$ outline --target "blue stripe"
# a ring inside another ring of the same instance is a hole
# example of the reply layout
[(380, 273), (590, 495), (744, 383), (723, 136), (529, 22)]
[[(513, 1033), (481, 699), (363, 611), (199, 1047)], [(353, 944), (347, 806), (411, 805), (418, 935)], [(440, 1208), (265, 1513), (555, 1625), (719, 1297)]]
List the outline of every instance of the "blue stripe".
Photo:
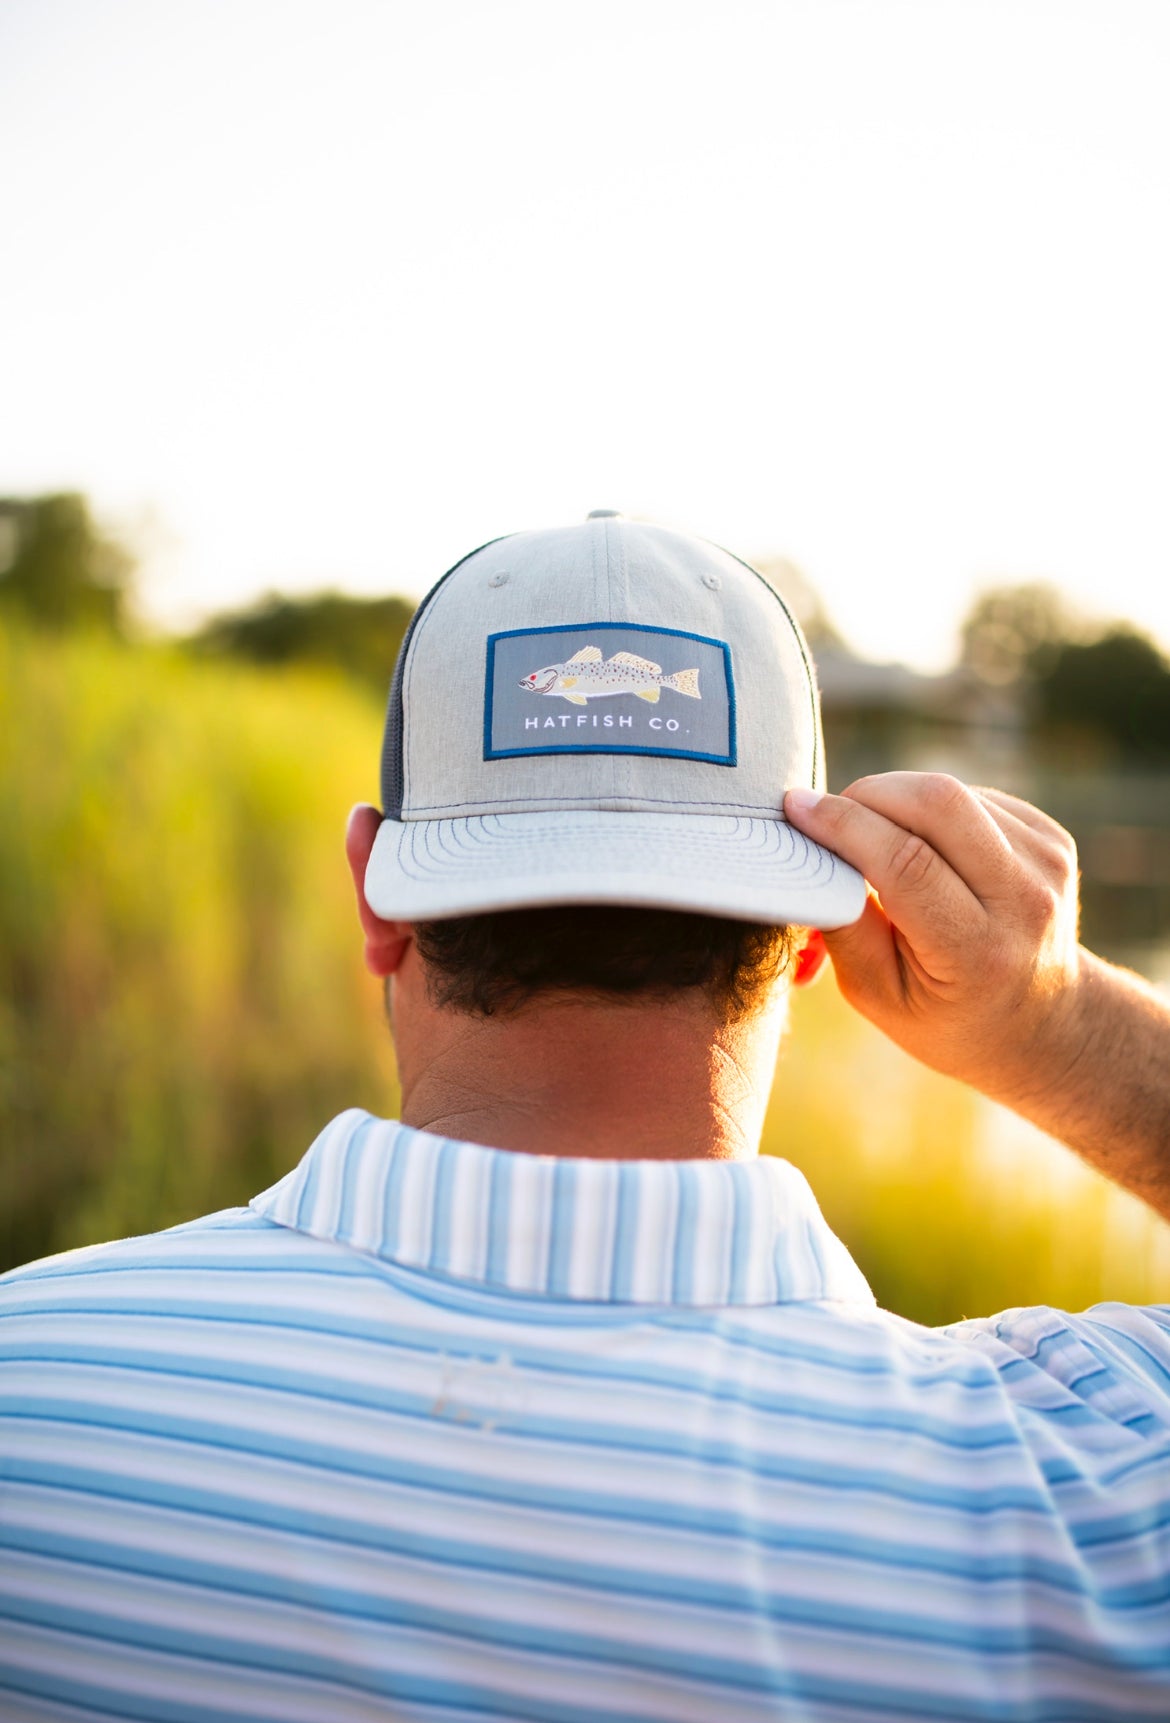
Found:
[(302, 1162), (303, 1180), (297, 1202), (295, 1214), (295, 1223), (298, 1228), (306, 1228), (311, 1221), (315, 1206), (322, 1162), (322, 1155), (315, 1145)]
[[(190, 1702), (172, 1689), (167, 1695), (165, 1720), (160, 1714), (157, 1698), (143, 1697), (131, 1690), (74, 1679), (59, 1673), (58, 1667), (38, 1667), (34, 1672), (20, 1671), (0, 1665), (0, 1694), (7, 1693), (27, 1701), (68, 1707), (81, 1718), (108, 1717), (115, 1723), (287, 1723), (287, 1715), (250, 1709), (245, 1713), (216, 1702), (210, 1707)], [(62, 1663), (64, 1648), (60, 1648), (53, 1665)], [(50, 1713), (50, 1723), (56, 1723), (58, 1712)]]
[[(273, 1606), (302, 1607), (353, 1621), (374, 1621), (400, 1629), (414, 1629), (556, 1657), (561, 1656), (724, 1685), (771, 1690), (766, 1665), (749, 1674), (742, 1656), (733, 1662), (710, 1653), (652, 1647), (639, 1648), (601, 1633), (513, 1622), (482, 1612), (447, 1608), (411, 1599), (409, 1576), (402, 1575), (403, 1593), (375, 1598), (357, 1588), (301, 1579), (291, 1572), (269, 1572), (75, 1536), (49, 1533), (7, 1536), (3, 1547), (50, 1561), (183, 1585), (214, 1593), (265, 1601)], [(847, 1606), (839, 1599), (811, 1603), (796, 1595), (745, 1588), (720, 1607), (751, 1614), (793, 1629), (811, 1629), (909, 1647), (927, 1646), (1011, 1661), (1028, 1653), (1058, 1656), (1092, 1669), (1113, 1665), (1114, 1656), (1087, 1642), (1078, 1625), (1072, 1633), (1025, 1620), (1009, 1626), (976, 1625), (894, 1608)], [(1159, 1648), (1130, 1647), (1123, 1659), (1128, 1669), (1170, 1669), (1170, 1644)], [(659, 1575), (656, 1588), (644, 1587), (641, 1596), (660, 1600), (666, 1575)], [(888, 1571), (878, 1578), (887, 1595), (892, 1588)], [(491, 1565), (459, 1559), (457, 1566), (470, 1568)]]
[[(223, 1668), (273, 1672), (391, 1696), (413, 1685), (422, 1696), (437, 1695), (447, 1703), (455, 1685), (435, 1678), (406, 1676), (391, 1667), (379, 1676), (359, 1654), (343, 1661), (301, 1649), (292, 1638), (275, 1650), (258, 1641), (245, 1642), (206, 1631), (167, 1627), (145, 1619), (129, 1622), (118, 1616), (32, 1599), (0, 1599), (0, 1618), (151, 1651), (156, 1655), (177, 1655)], [(503, 1621), (495, 1624), (502, 1644), (517, 1636), (514, 1647), (552, 1657), (559, 1686), (574, 1664), (606, 1663), (608, 1667), (708, 1684), (748, 1694), (783, 1691), (791, 1685), (776, 1669), (748, 1670), (741, 1660), (655, 1652), (654, 1648), (597, 1639), (568, 1631), (556, 1636), (535, 1628), (527, 1635)], [(338, 1611), (349, 1626), (351, 1639), (369, 1638), (373, 1661), (386, 1658), (385, 1634), (401, 1624), (388, 1612), (372, 1611), (364, 1617)], [(486, 1623), (473, 1635), (419, 1621), (414, 1631), (425, 1625), (441, 1639), (491, 1640)], [(508, 1706), (514, 1705), (515, 1694), (509, 1689)], [(547, 1719), (547, 1708), (535, 1714)]]
[[(605, 1332), (613, 1316), (622, 1324), (666, 1330), (671, 1352), (678, 1353), (696, 1334), (714, 1349), (739, 1351), (768, 1363), (812, 1365), (814, 1373), (864, 1382), (867, 1388), (889, 1384), (900, 1394), (906, 1387), (918, 1394), (962, 1389), (967, 1396), (993, 1397), (1003, 1409), (1009, 1405), (992, 1365), (974, 1380), (965, 1359), (948, 1359), (945, 1367), (928, 1367), (920, 1376), (886, 1355), (834, 1351), (828, 1341), (806, 1344), (776, 1335), (746, 1333), (728, 1324), (725, 1312), (643, 1310), (613, 1312), (603, 1306), (592, 1321), (584, 1317), (582, 1325)], [(308, 1305), (274, 1304), (269, 1312), (255, 1304), (243, 1319), (235, 1302), (190, 1303), (152, 1298), (141, 1302), (112, 1297), (88, 1299), (85, 1305), (45, 1305), (43, 1310), (78, 1320), (92, 1314), (217, 1322), (239, 1329), (270, 1327), (431, 1353), (438, 1347), (446, 1353), (479, 1355), (480, 1346), (445, 1336), (437, 1343), (434, 1331), (406, 1325), (398, 1317), (382, 1322)], [(694, 1350), (684, 1351), (686, 1363), (677, 1370), (664, 1363), (623, 1362), (607, 1353), (603, 1364), (587, 1351), (525, 1343), (518, 1352), (510, 1342), (515, 1357), (533, 1368), (610, 1380), (694, 1388)], [(493, 1316), (494, 1310), (481, 1308), (475, 1314)], [(828, 1321), (829, 1333), (841, 1324)], [(39, 1313), (30, 1307), (19, 1315)]]
[(571, 1248), (576, 1190), (576, 1165), (571, 1160), (559, 1159), (553, 1169), (552, 1198), (548, 1258), (543, 1280), (549, 1294), (556, 1297), (567, 1297), (571, 1282)]
[[(1133, 1334), (1109, 1327), (1102, 1323), (1101, 1326), (1117, 1348), (1140, 1371), (1141, 1387), (1157, 1385), (1164, 1395), (1170, 1387), (1170, 1371), (1162, 1360), (1158, 1358)], [(1093, 1348), (1093, 1341), (1083, 1341), (1088, 1347)], [(1139, 1383), (1131, 1383), (1135, 1390)]]
[[(419, 1472), (411, 1463), (395, 1460), (393, 1468), (322, 1443), (303, 1441), (286, 1431), (266, 1431), (261, 1442), (233, 1426), (191, 1416), (156, 1415), (143, 1411), (110, 1413), (86, 1403), (24, 1395), (8, 1415), (16, 1419), (109, 1430), (187, 1442), (227, 1454), (240, 1453), (284, 1459), (338, 1473), (406, 1480)], [(540, 1436), (545, 1443), (595, 1454), (613, 1453), (619, 1460), (656, 1457), (696, 1464), (700, 1469), (726, 1472), (731, 1478), (826, 1488), (827, 1475), (822, 1462), (745, 1451), (742, 1443), (716, 1443), (700, 1429), (691, 1441), (672, 1439), (672, 1431), (636, 1432), (637, 1439), (623, 1444), (579, 1432), (570, 1437), (555, 1430), (525, 1428), (525, 1437)], [(913, 1472), (902, 1473), (857, 1465), (832, 1469), (831, 1486), (835, 1492), (876, 1495), (886, 1500), (926, 1505), (965, 1518), (986, 1518), (1008, 1509), (1051, 1521), (1050, 1499), (1035, 1484), (961, 1489), (923, 1483)], [(487, 1494), (493, 1499), (530, 1502), (539, 1499), (542, 1492), (528, 1480)], [(474, 1490), (485, 1482), (476, 1475), (441, 1471), (442, 1486)], [(396, 1416), (434, 1424), (430, 1403), (396, 1409)], [(685, 1525), (689, 1517), (674, 1503), (661, 1523)], [(571, 1504), (576, 1498), (570, 1487), (561, 1484), (550, 1505)], [(653, 1519), (653, 1503), (641, 1502), (640, 1513)], [(599, 1498), (583, 1495), (585, 1505)], [(743, 1534), (743, 1520), (733, 1522)]]
[[(828, 1284), (829, 1277), (821, 1242), (816, 1228), (810, 1226), (803, 1230), (803, 1242), (807, 1245), (816, 1267), (818, 1277), (822, 1284)], [(777, 1247), (773, 1253), (778, 1281), (782, 1279), (785, 1254)]]
[[(524, 1723), (551, 1723), (548, 1705), (540, 1698), (530, 1699), (520, 1692), (390, 1670), (380, 1676), (358, 1657), (343, 1661), (283, 1648), (274, 1654), (257, 1645), (251, 1658), (244, 1656), (238, 1641), (193, 1636), (170, 1654), (188, 1665), (204, 1663), (214, 1672), (238, 1670), (312, 1682), (337, 1695), (370, 1694), (394, 1706), (407, 1704)], [(77, 1706), (130, 1723), (288, 1723), (286, 1714), (273, 1713), (268, 1720), (251, 1710), (245, 1713), (193, 1704), (168, 1691), (165, 1712), (160, 1713), (157, 1699), (141, 1699), (131, 1690), (70, 1679), (54, 1670), (38, 1668), (34, 1675), (8, 1676), (0, 1690)], [(134, 1648), (138, 1642), (128, 1636), (124, 1624), (107, 1625), (106, 1617), (70, 1610), (48, 1626), (61, 1633)], [(567, 1703), (558, 1695), (555, 1723), (600, 1723), (597, 1708)], [(605, 1723), (653, 1723), (649, 1713), (605, 1709)], [(44, 1625), (29, 1611), (12, 1618), (29, 1625)], [(174, 1670), (175, 1680), (197, 1678), (199, 1670), (185, 1672), (181, 1665)], [(159, 1634), (144, 1630), (141, 1643), (155, 1646)], [(155, 1653), (165, 1655), (170, 1648), (163, 1642)], [(389, 1710), (387, 1723), (397, 1714)]]
[[(1020, 1430), (1002, 1415), (993, 1421), (946, 1420), (886, 1402), (839, 1407), (795, 1387), (768, 1389), (749, 1380), (697, 1378), (693, 1366), (674, 1370), (663, 1364), (640, 1369), (616, 1359), (601, 1364), (508, 1346), (512, 1361), (561, 1376), (680, 1395), (702, 1405), (711, 1400), (769, 1416), (874, 1433), (886, 1432), (945, 1449), (985, 1454), (1018, 1446)], [(100, 1327), (106, 1343), (77, 1344), (86, 1337), (78, 1333), (68, 1342), (0, 1338), (0, 1362), (97, 1366), (119, 1371), (170, 1375), (179, 1381), (225, 1382), (391, 1411), (400, 1408), (396, 1391), (381, 1381), (359, 1384), (329, 1374), (327, 1355), (308, 1366), (267, 1365), (221, 1352), (213, 1357), (178, 1357), (160, 1340), (160, 1349), (136, 1343), (120, 1344), (107, 1322)], [(388, 1328), (372, 1337), (380, 1350), (403, 1350), (421, 1357), (482, 1356), (482, 1343), (447, 1344), (444, 1338), (416, 1338)], [(1099, 1415), (1073, 1400), (1044, 1414), (1061, 1417), (1061, 1428), (1099, 1423)], [(299, 1332), (294, 1324), (256, 1321), (247, 1326)], [(624, 1426), (599, 1417), (594, 1427), (621, 1432)], [(242, 1325), (222, 1320), (226, 1339), (241, 1332)], [(350, 1337), (334, 1325), (318, 1330), (338, 1339)], [(578, 1420), (559, 1419), (557, 1428), (577, 1429)], [(363, 1337), (350, 1343), (361, 1347), (369, 1343)]]
[[(623, 1371), (619, 1360), (615, 1365), (563, 1369), (562, 1374), (678, 1394), (701, 1404), (713, 1400), (769, 1416), (838, 1428), (890, 1433), (943, 1449), (984, 1454), (1018, 1446), (1019, 1430), (1003, 1416), (993, 1422), (949, 1421), (886, 1403), (838, 1407), (794, 1388), (770, 1390), (732, 1379), (711, 1382), (681, 1373)], [(380, 1380), (360, 1384), (329, 1374), (327, 1355), (311, 1367), (261, 1364), (246, 1356), (177, 1357), (171, 1349), (119, 1343), (107, 1324), (102, 1329), (107, 1341), (78, 1346), (78, 1336), (68, 1342), (0, 1340), (0, 1361), (34, 1364), (70, 1364), (170, 1376), (179, 1381), (229, 1383), (395, 1412), (403, 1402), (398, 1391)], [(407, 1347), (417, 1356), (482, 1355), (482, 1346), (449, 1347), (437, 1338), (430, 1347)], [(634, 1442), (643, 1431), (614, 1422), (611, 1415), (597, 1418), (593, 1426)], [(1062, 1424), (1100, 1421), (1089, 1409), (1074, 1401), (1061, 1408)], [(549, 1419), (550, 1429), (576, 1431), (578, 1419)], [(383, 1350), (397, 1349), (398, 1338), (390, 1329), (378, 1342)], [(523, 1428), (541, 1424), (534, 1412)], [(409, 1405), (421, 1403), (419, 1396), (405, 1396)], [(239, 1331), (225, 1322), (225, 1337)], [(512, 1347), (508, 1352), (515, 1362), (519, 1356)]]
[(693, 1297), (697, 1220), (697, 1183), (690, 1175), (691, 1168), (680, 1164), (677, 1177), (677, 1212), (671, 1278), (671, 1296), (674, 1301), (689, 1303)]
[(732, 1195), (732, 1220), (727, 1303), (741, 1304), (745, 1301), (750, 1261), (750, 1213), (753, 1194), (749, 1182), (743, 1178), (743, 1166), (732, 1162), (726, 1169)]
[[(374, 1693), (386, 1699), (440, 1705), (482, 1706), (488, 1714), (551, 1723), (547, 1699), (528, 1699), (510, 1688), (507, 1693), (435, 1677), (407, 1675), (394, 1669), (379, 1674), (357, 1655), (344, 1661), (287, 1645), (274, 1652), (259, 1642), (246, 1646), (216, 1634), (187, 1632), (178, 1637), (149, 1622), (127, 1623), (91, 1610), (39, 1608), (31, 1602), (8, 1612), (9, 1619), (111, 1644), (150, 1648), (155, 1654), (178, 1656), (190, 1663), (206, 1662), (218, 1670), (236, 1669), (315, 1681), (344, 1691)], [(1057, 1723), (1133, 1723), (1132, 1702), (1124, 1712), (1104, 1710), (1098, 1703), (1081, 1710), (1065, 1701), (1050, 1705), (1030, 1699), (1024, 1707), (958, 1695), (954, 1691), (932, 1692), (820, 1674), (795, 1673), (775, 1664), (758, 1683), (745, 1682), (739, 1665), (733, 1665), (732, 1678), (719, 1684), (744, 1693), (768, 1693), (778, 1698), (854, 1706), (871, 1716), (886, 1711), (895, 1719), (927, 1718), (955, 1723), (998, 1718)], [(578, 1708), (557, 1695), (556, 1723), (600, 1723), (597, 1707)], [(46, 1672), (23, 1691), (61, 1695), (61, 1686), (93, 1691), (89, 1684), (66, 1683)], [(605, 1723), (646, 1723), (654, 1712), (623, 1712), (604, 1707)], [(380, 1650), (381, 1625), (370, 1633), (375, 1657)], [(562, 1679), (577, 1659), (566, 1659)]]
[(405, 1179), (409, 1134), (408, 1127), (400, 1127), (395, 1134), (389, 1150), (389, 1162), (383, 1195), (380, 1252), (391, 1256), (398, 1243), (400, 1226), (402, 1191)]
[(508, 1253), (508, 1222), (510, 1215), (514, 1161), (510, 1155), (500, 1155), (493, 1158), (489, 1172), (488, 1221), (488, 1252), (485, 1275), (488, 1280), (499, 1284), (506, 1281)]
[(367, 1115), (358, 1125), (347, 1141), (343, 1153), (340, 1203), (337, 1230), (346, 1236), (352, 1236), (354, 1224), (354, 1201), (358, 1182), (354, 1165), (355, 1159), (364, 1148), (366, 1140), (375, 1121)]
[[(412, 1630), (471, 1645), (484, 1644), (561, 1661), (597, 1665), (750, 1692), (772, 1692), (774, 1683), (768, 1668), (750, 1667), (743, 1660), (655, 1647), (565, 1628), (548, 1629), (531, 1622), (518, 1625), (505, 1618), (429, 1606), (402, 1596), (370, 1598), (356, 1590), (285, 1580), (283, 1590), (273, 1592), (256, 1576), (226, 1569), (189, 1565), (160, 1558), (155, 1565), (139, 1567), (131, 1560), (103, 1561), (106, 1547), (98, 1545), (98, 1565), (107, 1573), (128, 1573), (191, 1585), (242, 1598), (261, 1599), (274, 1606), (308, 1607), (357, 1629), (372, 1627), (410, 1637)], [(74, 1619), (95, 1624), (102, 1636), (163, 1651), (209, 1656), (216, 1661), (245, 1661), (242, 1642), (143, 1621), (132, 1622), (33, 1600), (0, 1598), (0, 1616), (67, 1630)], [(277, 1652), (274, 1667), (317, 1673), (312, 1664), (300, 1665), (296, 1653)], [(256, 1644), (262, 1668), (273, 1655)], [(83, 1563), (91, 1558), (81, 1553), (65, 1559)]]
[(614, 1244), (610, 1280), (610, 1298), (620, 1303), (631, 1299), (635, 1262), (636, 1240), (640, 1185), (636, 1163), (622, 1162), (617, 1167), (616, 1204), (614, 1226)]
[[(611, 1566), (575, 1556), (556, 1557), (426, 1533), (412, 1534), (392, 1525), (375, 1525), (370, 1514), (347, 1518), (291, 1503), (278, 1506), (210, 1489), (119, 1478), (66, 1466), (50, 1478), (37, 1477), (30, 1467), (18, 1465), (12, 1477), (15, 1487), (200, 1516), (206, 1523), (261, 1529), (305, 1543), (321, 1543), (336, 1551), (352, 1548), (539, 1586), (550, 1583), (578, 1591), (662, 1601), (740, 1615), (746, 1609), (773, 1614), (778, 1596), (757, 1577), (744, 1586), (622, 1564)], [(1085, 1598), (1095, 1610), (1132, 1615), (1153, 1609), (1164, 1612), (1168, 1595), (1165, 1578), (1118, 1587), (1086, 1586), (1084, 1568), (1072, 1562), (1064, 1566), (1019, 1552), (994, 1560), (964, 1551), (947, 1554), (929, 1545), (897, 1544), (860, 1536), (784, 1529), (753, 1534), (752, 1549), (781, 1556), (787, 1562), (804, 1555), (837, 1562), (859, 1573), (874, 1568), (873, 1585), (892, 1588), (899, 1575), (936, 1576), (976, 1587), (990, 1606), (998, 1589), (1016, 1594), (1023, 1585), (1066, 1598)], [(647, 1516), (618, 1512), (573, 1514), (567, 1516), (608, 1522), (616, 1532), (637, 1526), (646, 1537)], [(409, 1493), (474, 1499), (469, 1492), (410, 1484), (388, 1485)], [(0, 1545), (50, 1550), (55, 1533), (25, 1546), (13, 1530)], [(743, 1528), (729, 1519), (721, 1535), (734, 1538)], [(705, 1527), (696, 1536), (715, 1538), (713, 1528)], [(672, 1523), (666, 1530), (677, 1536), (680, 1528)], [(563, 1512), (552, 1499), (558, 1521)]]
[[(863, 1332), (871, 1345), (875, 1338), (890, 1351), (864, 1356), (839, 1350), (831, 1342), (844, 1323), (840, 1315), (804, 1306), (799, 1314), (802, 1325), (823, 1328), (825, 1339), (809, 1343), (745, 1327), (743, 1311), (592, 1305), (537, 1304), (505, 1289), (484, 1289), (347, 1254), (254, 1216), (258, 1247), (287, 1249), (287, 1261), (272, 1262), (254, 1253), (229, 1264), (217, 1257), (136, 1257), (131, 1265), (94, 1259), (75, 1268), (14, 1275), (26, 1296), (12, 1315), (41, 1313), (77, 1319), (91, 1313), (153, 1315), (240, 1322), (239, 1304), (201, 1299), (202, 1284), (215, 1275), (229, 1275), (243, 1286), (256, 1275), (291, 1275), (306, 1280), (305, 1299), (311, 1299), (313, 1276), (381, 1277), (419, 1303), (487, 1318), (502, 1310), (509, 1323), (556, 1330), (622, 1326), (644, 1321), (685, 1334), (712, 1334), (722, 1343), (783, 1362), (807, 1362), (848, 1375), (897, 1381), (915, 1395), (959, 1386), (967, 1393), (1002, 1397), (1001, 1383), (1023, 1372), (1036, 1381), (1037, 1365), (1018, 1353), (997, 1360), (961, 1341), (958, 1355), (947, 1347), (945, 1332), (926, 1330)], [(186, 1300), (154, 1298), (147, 1304), (85, 1289), (85, 1305), (56, 1303), (52, 1290), (39, 1302), (26, 1297), (30, 1282), (92, 1281), (105, 1274), (125, 1275), (127, 1266), (181, 1275), (191, 1282)], [(325, 1321), (308, 1303), (282, 1304), (274, 1317), (261, 1317), (253, 1289), (248, 1321), (368, 1339), (378, 1343), (403, 1342), (408, 1331), (331, 1316)], [(505, 1229), (496, 1223), (506, 1208), (512, 1158), (503, 1155), (492, 1159), (487, 1277), (504, 1277)], [(1101, 1418), (1091, 1399), (1050, 1405), (1042, 1416), (1084, 1422)], [(935, 1354), (920, 1374), (904, 1355), (905, 1339)], [(650, 1371), (645, 1379), (670, 1385), (675, 1377)], [(539, 1352), (528, 1351), (526, 1361), (538, 1369), (546, 1363)], [(640, 1380), (643, 1372), (632, 1367), (630, 1379)], [(1137, 1428), (1141, 1418), (1118, 1421)], [(569, 1367), (589, 1371), (587, 1361)], [(618, 1372), (602, 1372), (603, 1381)]]
[[(757, 1570), (746, 1584), (648, 1570), (625, 1563), (610, 1565), (569, 1553), (561, 1557), (404, 1529), (393, 1523), (379, 1525), (357, 1505), (351, 1517), (306, 1506), (301, 1497), (281, 1505), (182, 1482), (120, 1476), (86, 1467), (15, 1461), (10, 1477), (15, 1488), (195, 1515), (206, 1522), (252, 1528), (339, 1548), (371, 1549), (389, 1555), (540, 1584), (549, 1582), (583, 1591), (656, 1599), (739, 1613), (749, 1604), (770, 1609), (773, 1593)], [(1019, 1550), (997, 1558), (857, 1534), (763, 1525), (753, 1530), (750, 1547), (787, 1558), (809, 1555), (858, 1569), (878, 1568), (875, 1583), (889, 1585), (898, 1572), (956, 1579), (985, 1593), (1026, 1584), (1067, 1597), (1090, 1596), (1097, 1608), (1128, 1613), (1166, 1605), (1166, 1578), (1114, 1587), (1087, 1587), (1084, 1568), (1073, 1560), (1062, 1565)], [(685, 1507), (679, 1513), (635, 1511), (620, 1497), (584, 1509), (550, 1490), (540, 1499), (525, 1491), (525, 1508), (550, 1511), (557, 1520), (605, 1521), (617, 1533), (636, 1527), (644, 1540), (652, 1530), (716, 1542), (743, 1537), (742, 1519), (732, 1512)], [(375, 1481), (391, 1492), (500, 1504), (504, 1492), (448, 1484), (449, 1473), (428, 1478), (380, 1478)], [(3, 1542), (20, 1547), (14, 1529)]]

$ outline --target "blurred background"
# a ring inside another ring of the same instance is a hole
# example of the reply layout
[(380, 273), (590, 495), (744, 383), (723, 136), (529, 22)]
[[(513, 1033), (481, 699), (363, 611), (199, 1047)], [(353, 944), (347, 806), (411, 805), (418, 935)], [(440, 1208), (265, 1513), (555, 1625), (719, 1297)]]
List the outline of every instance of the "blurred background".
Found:
[[(624, 0), (619, 4), (364, 0), (0, 0), (0, 1265), (241, 1202), (287, 1171), (330, 1115), (350, 1104), (392, 1113), (397, 1095), (377, 984), (364, 973), (340, 839), (350, 804), (375, 800), (383, 707), (395, 650), (416, 601), (454, 559), (489, 537), (616, 507), (713, 538), (760, 565), (799, 612), (819, 661), (832, 787), (889, 767), (939, 768), (1023, 793), (1065, 822), (1081, 847), (1086, 944), (1170, 984), (1170, 103), (1170, 10), (1158, 0)], [(1013, 1117), (914, 1065), (848, 1012), (827, 980), (800, 997), (778, 1075), (766, 1146), (800, 1165), (884, 1304), (928, 1323), (1025, 1303), (1170, 1297), (1170, 1228)]]

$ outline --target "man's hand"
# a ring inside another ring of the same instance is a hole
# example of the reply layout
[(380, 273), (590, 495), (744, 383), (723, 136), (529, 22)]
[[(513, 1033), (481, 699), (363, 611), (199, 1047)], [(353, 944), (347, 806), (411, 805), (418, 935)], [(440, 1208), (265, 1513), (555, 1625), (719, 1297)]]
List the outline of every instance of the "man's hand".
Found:
[(1079, 973), (1076, 845), (1056, 822), (1019, 799), (991, 790), (972, 790), (946, 775), (897, 772), (858, 780), (840, 796), (827, 795), (806, 809), (802, 792), (790, 793), (785, 807), (791, 822), (858, 868), (874, 888), (859, 923), (825, 937), (842, 993), (852, 1005), (919, 1060), (989, 1092), (1045, 1080), (1027, 1051), (1074, 994)]
[(857, 924), (824, 936), (844, 998), (903, 1048), (937, 1070), (962, 1079), (1065, 1141), (1164, 1212), (1170, 1214), (1170, 1007), (1137, 977), (1104, 963), (1078, 945), (1078, 878), (1074, 840), (1053, 819), (1003, 792), (969, 788), (944, 775), (897, 772), (858, 780), (839, 796), (790, 791), (784, 809), (792, 824), (854, 865), (871, 882), (871, 895)]

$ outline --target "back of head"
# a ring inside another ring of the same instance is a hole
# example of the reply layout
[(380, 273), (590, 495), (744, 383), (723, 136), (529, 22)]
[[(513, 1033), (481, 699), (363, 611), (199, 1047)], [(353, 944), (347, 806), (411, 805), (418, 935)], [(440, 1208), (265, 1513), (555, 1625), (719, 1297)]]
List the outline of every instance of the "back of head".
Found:
[(473, 1016), (488, 1017), (517, 1011), (534, 999), (554, 995), (601, 998), (612, 1004), (665, 1000), (686, 993), (704, 995), (716, 1019), (735, 1023), (760, 1009), (791, 964), (802, 935), (792, 928), (693, 913), (615, 905), (570, 905), (491, 912), (417, 924), (415, 935), (433, 1003)]

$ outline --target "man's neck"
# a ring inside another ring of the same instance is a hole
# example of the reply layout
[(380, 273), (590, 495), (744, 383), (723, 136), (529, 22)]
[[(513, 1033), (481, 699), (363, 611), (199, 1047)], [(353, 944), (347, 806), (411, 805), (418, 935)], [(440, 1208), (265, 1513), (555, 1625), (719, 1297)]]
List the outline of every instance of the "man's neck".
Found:
[(440, 1134), (519, 1152), (609, 1158), (744, 1158), (756, 1155), (785, 1013), (781, 994), (768, 1012), (735, 1025), (720, 1023), (704, 999), (684, 995), (667, 1001), (624, 1002), (551, 995), (531, 1001), (516, 1013), (483, 1019), (434, 1007), (408, 980), (392, 1006), (405, 1123)]

